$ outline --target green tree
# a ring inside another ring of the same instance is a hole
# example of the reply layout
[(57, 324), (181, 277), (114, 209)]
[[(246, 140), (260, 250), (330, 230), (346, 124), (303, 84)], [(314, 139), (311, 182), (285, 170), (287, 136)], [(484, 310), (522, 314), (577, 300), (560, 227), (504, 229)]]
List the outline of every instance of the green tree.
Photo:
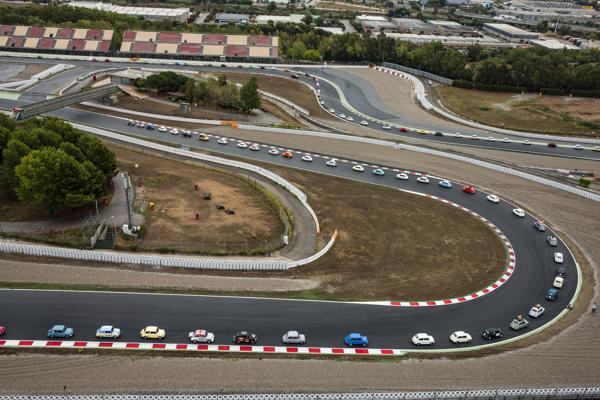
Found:
[(304, 43), (298, 40), (294, 42), (292, 47), (289, 49), (287, 54), (289, 59), (290, 58), (293, 60), (301, 60), (304, 54), (307, 49)]
[(267, 11), (271, 13), (275, 11), (277, 8), (277, 6), (275, 2), (272, 1), (268, 3), (267, 7)]
[(258, 89), (258, 81), (256, 77), (251, 77), (242, 87), (240, 90), (240, 106), (241, 110), (245, 112), (249, 112), (254, 109), (259, 108), (261, 104), (261, 100), (260, 93)]
[(19, 184), (16, 189), (16, 193), (20, 201), (31, 206), (44, 209), (52, 215), (67, 207), (73, 207), (86, 205), (92, 202), (96, 196), (102, 194), (104, 186), (104, 175), (91, 162), (87, 161), (80, 163), (61, 149), (45, 147), (39, 150), (34, 150), (22, 159), (20, 164), (15, 168), (15, 173), (19, 180)]
[(0, 168), (0, 189), (5, 195), (13, 196), (18, 183), (18, 179), (15, 175), (15, 167), (22, 161), (20, 160), (32, 151), (27, 145), (20, 141), (15, 139), (10, 139), (6, 147), (2, 153), (2, 165)]
[(303, 17), (302, 22), (303, 22), (308, 25), (312, 24), (313, 20), (313, 16), (309, 13), (305, 13), (307, 14)]
[(305, 51), (302, 57), (304, 60), (311, 61), (320, 61), (321, 59), (321, 55), (319, 51), (318, 50), (310, 49)]
[(225, 74), (221, 74), (218, 79), (218, 82), (219, 86), (226, 86), (228, 82), (227, 76)]

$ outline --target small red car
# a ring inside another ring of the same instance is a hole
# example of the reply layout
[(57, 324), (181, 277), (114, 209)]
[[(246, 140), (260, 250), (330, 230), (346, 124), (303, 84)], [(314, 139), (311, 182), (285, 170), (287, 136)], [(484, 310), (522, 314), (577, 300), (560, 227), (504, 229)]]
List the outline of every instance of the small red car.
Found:
[(5, 327), (4, 326), (0, 326), (0, 336), (4, 334), (6, 331)]
[(404, 127), (400, 127), (402, 128), (399, 128), (400, 132), (408, 132), (408, 129)]
[(282, 156), (285, 158), (291, 158), (293, 157), (293, 153), (288, 151), (287, 151), (282, 154)]
[(462, 191), (466, 193), (473, 194), (477, 193), (476, 192), (475, 188), (474, 188), (471, 186), (465, 186)]

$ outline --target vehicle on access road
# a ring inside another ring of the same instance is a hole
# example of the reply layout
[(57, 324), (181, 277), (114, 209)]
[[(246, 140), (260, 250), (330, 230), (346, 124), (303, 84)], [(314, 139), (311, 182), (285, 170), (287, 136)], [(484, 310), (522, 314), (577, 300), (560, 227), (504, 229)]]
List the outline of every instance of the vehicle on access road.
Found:
[(197, 329), (197, 330), (190, 332), (189, 332), (188, 336), (190, 341), (194, 343), (213, 343), (215, 339), (215, 335), (212, 333), (202, 329)]
[(285, 151), (284, 153), (283, 151), (282, 157), (287, 158), (293, 158), (293, 153), (289, 151)]
[(464, 187), (463, 187), (462, 191), (465, 193), (471, 194), (475, 194), (476, 192), (475, 188), (471, 186), (466, 186)]
[(74, 336), (74, 329), (65, 325), (55, 325), (48, 331), (47, 336), (49, 338), (70, 338)]
[(260, 150), (260, 146), (257, 144), (252, 144), (249, 148), (249, 150), (254, 151), (258, 151)]
[(398, 173), (396, 176), (397, 179), (402, 180), (408, 180), (409, 178), (409, 176), (405, 173)]
[(442, 180), (437, 184), (441, 187), (446, 188), (450, 188), (452, 187), (452, 183), (450, 181), (446, 180)]
[(545, 311), (545, 308), (539, 304), (535, 304), (530, 310), (528, 314), (530, 316), (533, 318), (537, 318), (541, 316)]
[(509, 324), (510, 328), (516, 331), (518, 331), (526, 328), (529, 324), (529, 323), (526, 319), (521, 316), (523, 315), (519, 315)]
[(546, 300), (551, 301), (555, 301), (558, 297), (558, 290), (555, 288), (552, 288), (548, 289), (546, 296), (545, 295)]
[(366, 347), (368, 344), (368, 340), (367, 336), (362, 335), (359, 333), (350, 333), (344, 337), (344, 341), (345, 345), (353, 347), (355, 346), (359, 346)]
[(305, 335), (300, 333), (297, 331), (289, 331), (284, 334), (282, 338), (282, 342), (285, 344), (300, 344), (302, 345), (306, 343), (306, 339)]
[(302, 157), (302, 161), (308, 162), (312, 162), (313, 160), (313, 158), (309, 155), (305, 155)]
[(482, 332), (481, 337), (489, 341), (497, 338), (501, 338), (503, 337), (503, 333), (501, 329), (499, 328), (493, 327), (489, 327), (491, 328), (487, 328)]
[(552, 247), (556, 247), (558, 242), (556, 237), (552, 235), (548, 235), (546, 239), (548, 244)]
[(275, 156), (279, 154), (279, 151), (277, 149), (273, 148), (271, 148), (268, 152), (269, 154), (274, 155), (275, 155)]
[(96, 338), (102, 339), (105, 338), (117, 339), (120, 337), (121, 333), (120, 329), (115, 327), (111, 325), (102, 325), (96, 332)]
[(546, 230), (546, 226), (543, 222), (539, 221), (535, 221), (533, 225), (534, 225), (534, 228), (538, 230), (540, 232), (545, 232)]
[(203, 141), (209, 141), (209, 136), (205, 134), (199, 134), (198, 136), (198, 140)]
[(562, 264), (564, 260), (563, 254), (560, 252), (555, 252), (553, 257), (556, 264), (557, 263)]
[(363, 166), (361, 165), (354, 165), (352, 168), (353, 171), (359, 172), (363, 172), (365, 170)]
[(431, 346), (435, 344), (435, 342), (434, 337), (426, 333), (416, 333), (412, 338), (412, 343), (416, 346), (426, 346), (424, 345)]
[(417, 182), (425, 184), (428, 184), (430, 181), (428, 177), (423, 176), (419, 176), (417, 179)]
[(225, 138), (221, 138), (216, 142), (219, 144), (226, 145), (228, 144), (228, 140)]
[(372, 174), (375, 175), (380, 176), (384, 176), (385, 174), (384, 170), (379, 168), (372, 170)]
[(247, 148), (249, 146), (244, 142), (238, 142), (237, 147), (243, 149)]
[(553, 286), (555, 288), (560, 289), (563, 287), (564, 283), (564, 278), (559, 276), (558, 276), (554, 279), (552, 287)]
[(326, 162), (327, 167), (328, 166), (333, 167), (337, 167), (337, 160), (335, 159), (331, 159)]
[(255, 334), (248, 331), (238, 331), (233, 337), (233, 342), (236, 343), (240, 343), (255, 344), (258, 340), (258, 336)]
[(496, 204), (500, 202), (499, 196), (491, 194), (487, 196), (486, 199), (491, 202)]
[(140, 337), (144, 339), (156, 339), (161, 340), (165, 338), (166, 336), (166, 331), (156, 326), (147, 326), (141, 330), (140, 333)]

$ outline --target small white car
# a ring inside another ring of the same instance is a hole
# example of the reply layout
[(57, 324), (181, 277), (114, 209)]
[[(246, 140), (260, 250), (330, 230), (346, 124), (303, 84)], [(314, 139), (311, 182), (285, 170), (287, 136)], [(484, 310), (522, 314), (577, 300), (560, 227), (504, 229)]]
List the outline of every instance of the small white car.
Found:
[(144, 128), (145, 127), (145, 123), (140, 121), (136, 123), (136, 127), (140, 128)]
[(367, 126), (369, 125), (367, 121), (366, 120), (363, 120), (359, 123), (362, 125)]
[(479, 136), (477, 135), (472, 135), (471, 138), (473, 140), (479, 140)]
[(538, 318), (539, 317), (545, 312), (545, 308), (539, 304), (535, 304), (530, 310), (528, 314), (530, 316), (534, 318)]
[(458, 138), (462, 138), (464, 136), (460, 133), (455, 133), (454, 137)]
[(456, 344), (463, 343), (469, 343), (473, 340), (472, 339), (471, 335), (463, 331), (456, 331), (450, 335), (449, 339), (452, 343)]
[(417, 178), (417, 182), (427, 184), (430, 182), (429, 178), (425, 176), (420, 176)]
[(335, 113), (335, 109), (334, 108), (330, 108), (328, 111), (331, 113)]
[(525, 216), (525, 211), (520, 208), (516, 208), (512, 210), (513, 214), (517, 216), (517, 217), (524, 218)]
[(174, 135), (179, 135), (179, 130), (175, 128), (174, 128), (170, 130), (170, 133)]
[(525, 140), (521, 143), (524, 145), (531, 145), (531, 142), (529, 140)]
[(335, 159), (331, 159), (326, 162), (327, 167), (328, 166), (333, 167), (337, 167), (337, 160)]
[(249, 146), (244, 142), (238, 142), (237, 147), (243, 149), (247, 148)]
[(302, 161), (308, 162), (312, 162), (313, 160), (313, 158), (309, 155), (305, 155), (302, 157)]
[(502, 142), (505, 143), (511, 143), (511, 140), (510, 139), (505, 137), (505, 138), (502, 139)]
[(487, 138), (487, 141), (491, 142), (495, 142), (495, 138), (491, 136)]
[(563, 263), (564, 260), (563, 255), (561, 252), (558, 252), (554, 253), (554, 259), (555, 263)]
[(159, 132), (163, 132), (163, 133), (168, 131), (168, 129), (164, 126), (160, 126), (158, 129)]
[(563, 287), (564, 283), (564, 278), (559, 276), (558, 276), (554, 279), (552, 287), (553, 286), (555, 288), (560, 289)]
[(346, 119), (351, 122), (354, 121), (354, 120), (352, 116), (348, 116)]
[(217, 143), (225, 145), (228, 144), (228, 140), (225, 138), (220, 138), (217, 142)]
[(289, 331), (284, 334), (282, 338), (282, 342), (285, 344), (305, 344), (306, 340), (305, 335), (300, 333), (296, 331)]
[(268, 152), (269, 154), (274, 155), (278, 155), (279, 153), (279, 151), (277, 149), (273, 148), (271, 148)]
[(417, 346), (430, 345), (428, 346), (434, 345), (435, 341), (433, 337), (434, 336), (429, 335), (426, 333), (416, 333), (412, 338), (412, 343)]
[(391, 128), (392, 127), (388, 125), (384, 125), (383, 124), (382, 129), (386, 130), (390, 130)]
[(96, 338), (103, 339), (101, 338), (106, 338), (117, 339), (120, 337), (121, 333), (120, 329), (114, 327), (110, 325), (102, 325), (96, 332)]
[(344, 119), (346, 118), (346, 115), (342, 113), (343, 114), (339, 114), (339, 118), (340, 117)]
[(260, 146), (258, 144), (254, 144), (250, 146), (249, 149), (253, 151), (258, 151), (260, 150)]
[(188, 336), (190, 341), (194, 343), (213, 343), (215, 339), (215, 337), (213, 333), (207, 331), (202, 329), (199, 329), (191, 332), (190, 331)]
[(360, 172), (364, 172), (365, 168), (361, 165), (354, 165), (352, 168), (353, 171)]
[(500, 200), (498, 196), (496, 195), (491, 194), (486, 197), (488, 201), (492, 202), (493, 203), (499, 203)]
[(409, 178), (409, 176), (405, 173), (398, 173), (397, 175), (396, 173), (396, 178), (400, 180), (408, 180)]
[(579, 144), (577, 144), (572, 148), (575, 150), (583, 150), (583, 146)]

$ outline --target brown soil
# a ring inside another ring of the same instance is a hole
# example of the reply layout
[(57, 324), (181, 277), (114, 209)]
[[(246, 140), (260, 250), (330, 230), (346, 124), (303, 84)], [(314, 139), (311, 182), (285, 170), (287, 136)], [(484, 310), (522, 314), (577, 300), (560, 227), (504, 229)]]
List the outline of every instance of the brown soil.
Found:
[(260, 74), (236, 73), (226, 73), (228, 78), (238, 83), (245, 83), (251, 77), (257, 77), (259, 84), (259, 89), (287, 99), (310, 112), (310, 116), (326, 119), (332, 119), (331, 115), (322, 109), (318, 103), (313, 91), (305, 85), (290, 79)]
[[(209, 168), (196, 167), (163, 158), (110, 146), (116, 154), (120, 168), (129, 171), (136, 190), (136, 208), (144, 199), (147, 203), (145, 234), (134, 245), (139, 249), (167, 249), (175, 251), (196, 252), (209, 252), (213, 251), (224, 253), (277, 247), (285, 229), (273, 205), (264, 197), (262, 193), (241, 178), (234, 175)], [(221, 202), (225, 207), (235, 209), (235, 215), (229, 215), (215, 207), (216, 202)], [(203, 192), (211, 192), (212, 200), (202, 200)], [(124, 246), (133, 244), (128, 241), (120, 244)], [(154, 209), (150, 208), (150, 203), (154, 203)], [(199, 190), (193, 190), (196, 184)]]
[(468, 294), (479, 290), (495, 280), (506, 267), (505, 250), (495, 233), (480, 221), (455, 208), (430, 199), (386, 188), (358, 183), (339, 178), (270, 166), (273, 171), (290, 180), (308, 194), (309, 202), (316, 212), (322, 228), (322, 237), (328, 238), (335, 228), (340, 235), (330, 253), (321, 260), (292, 272), (292, 276), (306, 278), (317, 277), (323, 282), (317, 294), (339, 298), (422, 300), (438, 299)]
[(12, 78), (15, 80), (23, 80), (31, 78), (32, 76), (37, 74), (53, 66), (54, 65), (46, 64), (27, 64), (26, 69), (21, 72), (17, 75)]

